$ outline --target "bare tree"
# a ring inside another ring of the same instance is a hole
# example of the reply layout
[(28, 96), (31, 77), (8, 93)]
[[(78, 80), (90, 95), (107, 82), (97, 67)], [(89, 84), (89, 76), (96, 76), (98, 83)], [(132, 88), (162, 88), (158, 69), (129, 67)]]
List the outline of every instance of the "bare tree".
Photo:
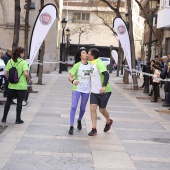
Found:
[(29, 14), (30, 8), (31, 0), (26, 0), (26, 4), (25, 8), (26, 6), (25, 20), (25, 36), (24, 34), (25, 38), (24, 36), (24, 41), (25, 55), (26, 60), (28, 57), (28, 50), (29, 46), (28, 45), (28, 41), (29, 27)]
[[(131, 4), (131, 0), (128, 0), (127, 3), (128, 9), (129, 19), (130, 35), (131, 48), (132, 56), (132, 68), (135, 68), (134, 62), (136, 58), (135, 59), (135, 54), (134, 50), (135, 48), (134, 44), (133, 31), (132, 15)], [(100, 0), (105, 3), (116, 13), (117, 17), (118, 17), (122, 18), (120, 12), (120, 10), (121, 0), (117, 0), (116, 7), (114, 7), (106, 0)], [(134, 74), (132, 77), (133, 77), (132, 82), (133, 80), (133, 88), (134, 90), (138, 89), (138, 85), (137, 78)]]
[[(133, 27), (132, 17), (131, 0), (127, 1), (128, 12), (129, 26), (129, 33), (131, 44), (131, 48), (132, 64), (132, 69), (136, 69), (136, 61), (135, 50), (134, 46), (135, 48), (134, 42)], [(136, 74), (133, 74), (132, 72), (133, 83), (133, 87), (131, 87), (135, 90), (136, 90), (138, 89), (137, 78)]]
[(20, 10), (21, 12), (20, 4), (20, 0), (15, 0), (15, 15), (14, 30), (14, 34), (13, 43), (12, 47), (13, 49), (17, 47), (19, 42), (19, 38), (20, 24)]
[(81, 39), (81, 35), (86, 31), (81, 29), (83, 28), (81, 27), (80, 27), (78, 32), (79, 34), (78, 47), (79, 50), (80, 41)]
[[(116, 41), (120, 41), (117, 39), (117, 34), (114, 30), (113, 26), (109, 25), (109, 23), (107, 23), (103, 17), (99, 15), (98, 7), (97, 4), (92, 1), (93, 4), (96, 8), (96, 15), (103, 21), (104, 25), (108, 27), (113, 34), (113, 36), (118, 40)], [(121, 54), (123, 53), (120, 53), (121, 50), (122, 52), (121, 45), (119, 42), (119, 53), (118, 56), (119, 54), (118, 58), (118, 62), (117, 65), (118, 63), (117, 72), (117, 76), (119, 76), (120, 66), (120, 65), (122, 62), (122, 55)], [(113, 59), (110, 55), (110, 64), (109, 73), (113, 72), (112, 71)], [(112, 46), (111, 49), (113, 50)], [(117, 9), (114, 10), (117, 11)], [(126, 77), (128, 78), (127, 75)]]

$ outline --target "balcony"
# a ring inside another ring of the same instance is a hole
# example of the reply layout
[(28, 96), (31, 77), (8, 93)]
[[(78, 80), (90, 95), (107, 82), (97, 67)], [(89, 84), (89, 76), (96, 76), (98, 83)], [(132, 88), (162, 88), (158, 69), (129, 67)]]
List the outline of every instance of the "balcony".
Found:
[(170, 27), (170, 21), (168, 17), (170, 16), (170, 0), (160, 0), (160, 8), (158, 12), (158, 15), (157, 28), (161, 28)]
[(170, 12), (170, 6), (168, 7), (163, 8), (158, 11), (158, 15), (157, 28), (159, 28), (170, 27), (170, 18), (169, 20)]

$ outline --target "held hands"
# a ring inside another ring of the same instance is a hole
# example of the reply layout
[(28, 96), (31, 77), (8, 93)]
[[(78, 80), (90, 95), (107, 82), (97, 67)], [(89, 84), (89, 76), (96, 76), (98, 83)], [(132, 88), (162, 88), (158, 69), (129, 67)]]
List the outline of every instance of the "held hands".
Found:
[(78, 80), (74, 80), (73, 83), (75, 85), (76, 85), (80, 82)]
[(106, 91), (106, 87), (104, 85), (102, 88), (101, 86), (100, 93), (105, 93)]

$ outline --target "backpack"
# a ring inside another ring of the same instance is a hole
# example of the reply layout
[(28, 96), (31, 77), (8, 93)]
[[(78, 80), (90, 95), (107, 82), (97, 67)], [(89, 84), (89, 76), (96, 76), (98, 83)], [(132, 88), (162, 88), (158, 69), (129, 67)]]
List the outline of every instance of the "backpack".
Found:
[(20, 76), (21, 78), (22, 72), (21, 74), (18, 78), (18, 69), (17, 71), (16, 67), (22, 60), (15, 66), (12, 65), (11, 60), (10, 61), (12, 67), (9, 69), (9, 72), (8, 81), (13, 84), (17, 84), (19, 81)]

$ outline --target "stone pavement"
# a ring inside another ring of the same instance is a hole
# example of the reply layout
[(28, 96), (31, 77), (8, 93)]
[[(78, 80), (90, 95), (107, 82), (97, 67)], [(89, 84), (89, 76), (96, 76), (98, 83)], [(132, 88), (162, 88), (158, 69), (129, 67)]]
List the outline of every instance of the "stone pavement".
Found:
[[(116, 77), (115, 72), (110, 75), (110, 81), (112, 86), (113, 92), (108, 104), (108, 110), (111, 117), (114, 121), (112, 129), (107, 133), (102, 132), (106, 121), (98, 112), (98, 135), (90, 138), (87, 134), (91, 129), (91, 122), (89, 108), (89, 102), (83, 121), (83, 129), (79, 132), (76, 128), (77, 118), (75, 122), (75, 134), (72, 136), (68, 135), (69, 123), (69, 113), (71, 102), (71, 83), (67, 81), (68, 73), (59, 74), (56, 72), (44, 75), (42, 81), (46, 84), (41, 86), (34, 84), (33, 89), (39, 93), (31, 93), (29, 99), (29, 104), (23, 107), (22, 116), (25, 123), (21, 125), (15, 125), (15, 112), (16, 106), (12, 104), (9, 114), (8, 119), (6, 124), (0, 122), (0, 125), (8, 126), (0, 136), (0, 169), (7, 170), (95, 170), (170, 170), (170, 115), (157, 112), (154, 110), (168, 110), (161, 106), (162, 102), (155, 103), (151, 103), (147, 95), (140, 90), (136, 91), (129, 90), (131, 85), (126, 85), (122, 84), (122, 77)], [(0, 116), (2, 118), (3, 108), (0, 104)], [(33, 82), (38, 82), (35, 76)], [(138, 84), (142, 84), (141, 78)], [(163, 94), (161, 88), (161, 96)], [(5, 98), (0, 97), (0, 100)], [(77, 115), (79, 110), (78, 108)]]

